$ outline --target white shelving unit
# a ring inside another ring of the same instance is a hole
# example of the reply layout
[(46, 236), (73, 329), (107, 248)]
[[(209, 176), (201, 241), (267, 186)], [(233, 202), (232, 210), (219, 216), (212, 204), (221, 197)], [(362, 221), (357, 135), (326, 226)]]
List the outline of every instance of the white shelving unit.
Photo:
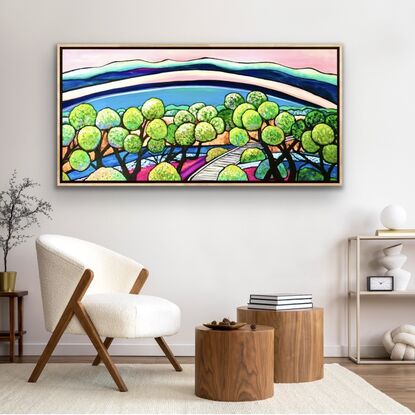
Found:
[[(361, 357), (360, 333), (361, 311), (361, 304), (362, 298), (367, 297), (387, 296), (396, 298), (405, 297), (415, 297), (415, 291), (392, 291), (386, 292), (365, 291), (360, 289), (361, 283), (361, 258), (361, 243), (367, 241), (392, 241), (411, 240), (415, 241), (415, 237), (409, 236), (356, 236), (348, 238), (347, 261), (347, 267), (348, 309), (347, 313), (348, 317), (347, 333), (348, 341), (348, 358), (358, 364), (415, 364), (415, 361), (395, 361), (383, 359), (372, 359)], [(355, 303), (355, 313), (354, 324), (356, 345), (355, 343), (356, 354), (352, 354), (352, 320), (351, 313), (353, 300)], [(352, 268), (350, 262), (352, 244), (355, 244), (355, 256), (356, 260), (355, 269), (355, 279), (352, 278)]]

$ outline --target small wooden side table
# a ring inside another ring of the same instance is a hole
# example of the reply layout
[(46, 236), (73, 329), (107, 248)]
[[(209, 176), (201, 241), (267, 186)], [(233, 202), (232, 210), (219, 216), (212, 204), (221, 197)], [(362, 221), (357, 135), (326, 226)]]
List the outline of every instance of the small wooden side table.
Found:
[(324, 375), (323, 338), (324, 331), (323, 312), (322, 308), (277, 311), (271, 310), (249, 309), (245, 306), (237, 308), (237, 321), (249, 323), (264, 324), (275, 328), (274, 361), (274, 381), (277, 383), (289, 383), (308, 382), (322, 379)]
[(266, 399), (272, 397), (274, 392), (273, 372), (274, 346), (274, 331), (273, 327), (259, 326), (253, 331), (248, 325), (239, 329), (226, 331), (215, 330), (200, 326), (196, 328), (195, 384), (195, 392), (196, 396), (207, 399), (219, 401), (249, 401)]
[[(16, 291), (12, 292), (0, 292), (0, 298), (4, 297), (9, 299), (9, 331), (0, 331), (0, 341), (9, 341), (9, 354), (10, 362), (14, 362), (14, 350), (15, 340), (18, 339), (18, 352), (19, 356), (23, 356), (23, 335), (27, 332), (23, 330), (23, 299), (28, 293), (28, 291)], [(17, 300), (18, 331), (15, 330), (15, 320), (16, 298)]]

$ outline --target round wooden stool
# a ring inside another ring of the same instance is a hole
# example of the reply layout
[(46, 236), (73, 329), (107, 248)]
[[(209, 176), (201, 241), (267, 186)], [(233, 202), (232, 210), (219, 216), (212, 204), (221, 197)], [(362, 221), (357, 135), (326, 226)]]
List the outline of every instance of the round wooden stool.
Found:
[(196, 328), (195, 384), (195, 394), (199, 397), (212, 400), (223, 401), (247, 401), (260, 400), (272, 397), (274, 389), (273, 376), (274, 344), (274, 331), (272, 327), (259, 326), (253, 331), (248, 325), (237, 330), (225, 331), (214, 330), (201, 326)]
[(238, 307), (237, 312), (237, 321), (249, 323), (264, 324), (275, 328), (274, 359), (274, 381), (277, 383), (287, 383), (308, 382), (322, 379), (324, 375), (323, 340), (324, 323), (323, 320), (323, 309), (319, 308), (295, 310), (276, 311), (270, 310), (249, 309), (246, 307)]

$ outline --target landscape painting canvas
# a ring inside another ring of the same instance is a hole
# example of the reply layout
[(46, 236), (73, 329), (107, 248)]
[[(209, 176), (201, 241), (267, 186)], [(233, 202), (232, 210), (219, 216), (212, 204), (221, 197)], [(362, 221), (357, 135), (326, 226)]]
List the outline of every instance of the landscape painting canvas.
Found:
[(277, 186), (310, 185), (338, 186), (342, 184), (341, 152), (341, 50), (339, 46), (160, 46), (58, 45), (58, 184), (63, 186), (112, 185), (190, 185)]

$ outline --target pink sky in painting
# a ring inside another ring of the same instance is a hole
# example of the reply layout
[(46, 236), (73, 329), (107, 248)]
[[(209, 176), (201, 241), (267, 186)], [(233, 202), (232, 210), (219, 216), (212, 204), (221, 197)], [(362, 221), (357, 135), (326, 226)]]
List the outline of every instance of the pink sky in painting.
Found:
[(139, 59), (154, 62), (161, 61), (167, 59), (179, 61), (185, 61), (205, 57), (209, 57), (239, 62), (272, 62), (294, 68), (313, 68), (326, 73), (337, 74), (337, 51), (334, 49), (218, 49), (210, 48), (208, 49), (65, 49), (63, 52), (63, 72), (80, 68), (102, 66), (114, 61), (118, 61)]

